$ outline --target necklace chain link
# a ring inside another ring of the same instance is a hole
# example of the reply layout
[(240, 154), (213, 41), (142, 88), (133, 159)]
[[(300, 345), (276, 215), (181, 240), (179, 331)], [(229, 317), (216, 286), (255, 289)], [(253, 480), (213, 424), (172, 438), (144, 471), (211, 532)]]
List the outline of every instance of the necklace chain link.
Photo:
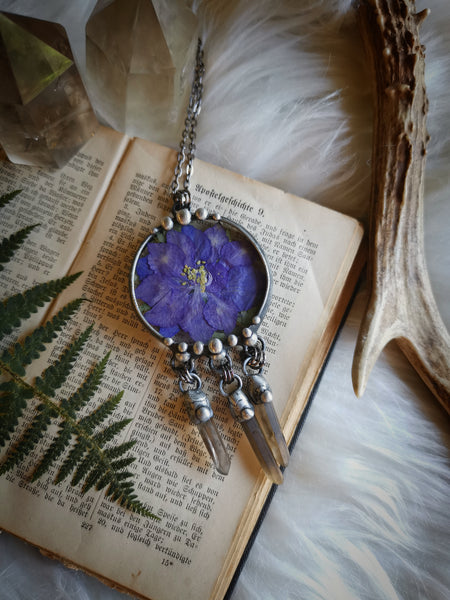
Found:
[(196, 136), (197, 119), (201, 108), (203, 89), (203, 79), (205, 71), (205, 66), (203, 60), (204, 54), (201, 40), (199, 38), (197, 48), (195, 72), (190, 96), (189, 103), (180, 145), (177, 157), (177, 164), (175, 168), (174, 177), (171, 186), (171, 191), (176, 209), (189, 207), (190, 203), (190, 197), (189, 188), (191, 175), (193, 170), (192, 166), (196, 148), (195, 142)]

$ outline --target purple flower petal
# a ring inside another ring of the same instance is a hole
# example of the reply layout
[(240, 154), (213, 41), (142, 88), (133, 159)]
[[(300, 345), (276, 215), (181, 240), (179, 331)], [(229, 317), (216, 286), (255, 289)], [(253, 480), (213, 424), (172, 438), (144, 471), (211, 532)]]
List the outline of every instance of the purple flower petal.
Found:
[(228, 267), (222, 263), (217, 263), (215, 264), (207, 264), (206, 268), (211, 278), (211, 282), (206, 289), (208, 294), (218, 294), (225, 290), (227, 286), (228, 278)]
[(182, 227), (182, 233), (186, 235), (193, 242), (194, 246), (194, 259), (195, 261), (199, 260), (208, 261), (210, 258), (212, 250), (211, 243), (210, 241), (204, 232), (196, 228), (191, 225), (187, 225)]
[(204, 317), (203, 312), (205, 305), (205, 299), (206, 295), (201, 293), (199, 289), (194, 287), (185, 306), (185, 311), (179, 323), (182, 330), (188, 333), (194, 341), (198, 341), (207, 342), (212, 336), (215, 330), (206, 321)]
[(172, 287), (170, 280), (163, 278), (158, 274), (151, 274), (143, 279), (140, 284), (136, 287), (135, 292), (136, 297), (146, 303), (147, 305), (152, 306), (161, 300), (166, 295), (170, 294)]
[(179, 329), (178, 325), (173, 327), (167, 328), (161, 328), (160, 327), (159, 332), (161, 336), (169, 338), (174, 336), (178, 333)]
[(254, 267), (233, 267), (229, 273), (227, 290), (231, 295), (239, 311), (248, 310), (254, 306), (258, 300), (258, 296), (262, 294), (263, 291), (264, 279), (261, 273), (253, 268)]
[(210, 228), (205, 231), (205, 235), (211, 243), (212, 251), (209, 261), (213, 262), (217, 261), (220, 255), (220, 251), (222, 247), (230, 241), (224, 229), (220, 223), (219, 223), (214, 226)]
[(169, 328), (175, 327), (179, 325), (179, 322), (183, 315), (183, 309), (186, 304), (186, 299), (187, 291), (175, 288), (174, 288), (156, 303), (144, 315), (149, 324), (156, 327)]
[(154, 243), (149, 244), (148, 261), (150, 268), (164, 276), (179, 276), (181, 273), (186, 263), (184, 252), (176, 245), (169, 243)]
[(220, 255), (222, 260), (231, 266), (250, 266), (256, 260), (255, 251), (252, 245), (248, 242), (239, 240), (226, 243), (221, 249)]
[(204, 316), (213, 329), (222, 331), (226, 334), (231, 333), (235, 328), (239, 311), (233, 301), (232, 296), (228, 295), (221, 297), (214, 295), (209, 295), (207, 304), (204, 309)]
[(148, 263), (148, 259), (146, 255), (145, 257), (140, 256), (142, 257), (138, 259), (136, 266), (136, 271), (135, 271), (140, 281), (153, 272)]
[(190, 265), (194, 264), (195, 260), (195, 246), (192, 240), (183, 232), (172, 230), (167, 233), (167, 243), (173, 244), (179, 247), (183, 251), (184, 255), (184, 264)]

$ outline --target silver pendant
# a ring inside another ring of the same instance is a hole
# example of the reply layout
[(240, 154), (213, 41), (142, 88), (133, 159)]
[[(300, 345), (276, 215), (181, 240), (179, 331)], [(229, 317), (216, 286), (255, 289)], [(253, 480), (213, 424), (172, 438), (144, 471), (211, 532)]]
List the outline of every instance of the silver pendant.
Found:
[[(173, 213), (163, 218), (161, 223), (141, 245), (134, 260), (131, 273), (131, 289), (132, 301), (141, 320), (154, 336), (165, 344), (173, 353), (172, 366), (179, 379), (180, 389), (191, 421), (197, 428), (217, 470), (225, 475), (229, 471), (230, 461), (216, 425), (210, 403), (203, 391), (201, 379), (196, 370), (195, 361), (202, 356), (207, 357), (210, 368), (220, 376), (219, 388), (227, 398), (232, 415), (241, 425), (264, 471), (273, 482), (279, 484), (284, 480), (280, 468), (287, 465), (289, 454), (273, 405), (270, 388), (261, 373), (264, 366), (264, 342), (257, 332), (269, 305), (271, 292), (271, 277), (268, 263), (260, 246), (247, 230), (230, 220), (201, 208), (192, 214), (187, 190), (175, 195)], [(234, 370), (230, 354), (232, 347), (240, 351), (244, 381)]]

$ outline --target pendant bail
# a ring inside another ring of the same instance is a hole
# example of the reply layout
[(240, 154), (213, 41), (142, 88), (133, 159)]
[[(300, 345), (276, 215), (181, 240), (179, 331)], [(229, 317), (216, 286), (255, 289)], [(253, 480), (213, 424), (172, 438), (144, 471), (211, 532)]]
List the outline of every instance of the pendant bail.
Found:
[(172, 196), (173, 202), (173, 212), (176, 213), (180, 210), (185, 209), (189, 209), (191, 204), (191, 198), (189, 190), (187, 188), (175, 191)]

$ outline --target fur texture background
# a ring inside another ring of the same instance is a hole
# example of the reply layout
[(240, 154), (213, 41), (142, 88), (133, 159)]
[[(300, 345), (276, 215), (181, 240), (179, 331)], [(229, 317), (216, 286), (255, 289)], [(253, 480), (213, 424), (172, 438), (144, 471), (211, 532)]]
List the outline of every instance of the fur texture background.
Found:
[[(363, 284), (335, 347), (304, 428), (296, 446), (283, 485), (277, 491), (233, 593), (232, 600), (443, 600), (450, 598), (449, 420), (394, 344), (390, 344), (378, 360), (362, 400), (353, 395), (350, 376), (352, 357), (366, 294)], [(372, 90), (350, 0), (229, 0), (197, 1), (206, 51), (207, 75), (198, 138), (198, 157), (363, 219), (367, 220), (371, 166)], [(425, 240), (431, 281), (445, 324), (450, 328), (449, 278), (450, 274), (449, 208), (450, 110), (450, 5), (447, 0), (417, 1), (417, 9), (431, 7), (431, 14), (422, 27), (421, 40), (426, 46), (426, 82), (430, 105), (428, 128), (432, 138), (428, 150), (425, 208)], [(7, 600), (32, 599), (117, 600), (123, 596), (84, 574), (68, 570), (7, 534), (0, 535), (0, 598)], [(42, 3), (0, 0), (0, 8), (47, 18), (58, 17), (67, 27), (82, 70), (83, 64), (84, 22), (96, 1), (79, 0), (66, 7), (64, 0)]]

